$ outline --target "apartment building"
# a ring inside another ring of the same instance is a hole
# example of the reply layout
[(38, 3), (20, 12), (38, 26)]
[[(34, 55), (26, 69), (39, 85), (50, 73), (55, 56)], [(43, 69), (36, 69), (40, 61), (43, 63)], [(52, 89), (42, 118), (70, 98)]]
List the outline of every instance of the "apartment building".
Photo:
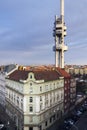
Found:
[(75, 78), (71, 77), (70, 84), (70, 107), (71, 111), (75, 106), (76, 98), (76, 82)]
[(16, 70), (17, 70), (17, 65), (11, 64), (9, 65), (3, 66), (1, 67), (0, 76), (0, 104), (4, 109), (5, 107), (5, 98), (6, 94), (5, 85), (6, 82), (5, 81), (6, 74), (7, 75), (11, 73)]
[(83, 75), (85, 74), (86, 76), (87, 72), (87, 65), (80, 66), (78, 65), (66, 65), (65, 68), (66, 72), (70, 73), (71, 75), (75, 74), (76, 75), (80, 75), (78, 74)]
[(84, 69), (84, 74), (87, 74), (87, 66), (85, 66)]
[(44, 130), (48, 128), (58, 120), (59, 120), (64, 113), (64, 78), (59, 72), (54, 69), (36, 69), (27, 71), (23, 70), (17, 70), (10, 74), (6, 79), (6, 111), (12, 120), (16, 122), (15, 123), (17, 127), (18, 130)]
[(70, 86), (71, 78), (70, 74), (69, 74), (63, 69), (57, 68), (59, 72), (64, 78), (64, 112), (65, 116), (70, 110), (70, 106), (71, 108), (70, 103)]

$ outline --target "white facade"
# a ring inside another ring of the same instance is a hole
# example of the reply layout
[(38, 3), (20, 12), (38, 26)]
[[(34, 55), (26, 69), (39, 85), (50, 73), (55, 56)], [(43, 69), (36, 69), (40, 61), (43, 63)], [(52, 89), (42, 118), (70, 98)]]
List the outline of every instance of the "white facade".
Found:
[[(16, 70), (17, 70), (18, 66), (16, 65), (13, 69), (8, 72), (4, 72), (3, 69), (0, 73), (0, 105), (5, 108), (5, 103), (6, 103), (5, 99), (6, 93), (6, 82), (5, 77), (9, 74), (10, 74)], [(10, 66), (12, 65), (7, 65)], [(7, 68), (7, 70), (8, 70), (8, 69)]]
[(16, 126), (20, 127), (20, 130), (22, 130), (23, 121), (23, 117), (24, 105), (23, 106), (24, 102), (23, 89), (23, 84), (21, 84), (18, 82), (6, 80), (6, 111), (7, 113), (10, 117), (15, 123)]
[(29, 72), (28, 77), (26, 80), (14, 81), (9, 79), (6, 79), (6, 107), (7, 112), (11, 118), (15, 121), (16, 125), (17, 126), (19, 130), (43, 130), (47, 128), (51, 125), (62, 116), (60, 115), (62, 114), (64, 109), (63, 105), (64, 97), (64, 80), (65, 79), (61, 78), (57, 80), (51, 81), (37, 80), (36, 81), (34, 73), (30, 73)]
[(5, 107), (5, 74), (1, 72), (0, 73), (0, 105), (2, 105), (2, 107), (6, 108)]

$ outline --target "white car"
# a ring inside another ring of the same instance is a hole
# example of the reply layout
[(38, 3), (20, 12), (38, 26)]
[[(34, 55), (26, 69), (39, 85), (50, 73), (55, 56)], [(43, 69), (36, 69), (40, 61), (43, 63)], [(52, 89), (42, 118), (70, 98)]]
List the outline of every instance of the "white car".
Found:
[(4, 127), (4, 124), (0, 124), (0, 129)]
[(82, 112), (78, 110), (76, 113), (76, 115), (80, 116), (82, 113)]

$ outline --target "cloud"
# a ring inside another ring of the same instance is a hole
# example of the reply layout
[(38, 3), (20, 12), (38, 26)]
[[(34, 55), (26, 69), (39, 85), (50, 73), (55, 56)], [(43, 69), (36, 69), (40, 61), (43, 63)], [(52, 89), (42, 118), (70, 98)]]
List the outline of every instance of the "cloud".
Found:
[[(52, 37), (53, 29), (54, 17), (56, 14), (60, 17), (60, 1), (56, 0), (43, 0), (45, 1), (37, 0), (38, 1), (30, 0), (14, 0), (16, 1), (8, 0), (1, 0), (0, 3), (0, 51), (1, 55), (0, 60), (2, 63), (11, 62), (22, 63), (26, 64), (30, 63), (32, 64), (34, 63), (39, 64), (37, 63), (50, 64), (50, 63), (54, 64), (55, 56), (52, 50), (52, 47), (55, 42), (53, 36)], [(65, 22), (67, 26), (67, 36), (65, 39), (65, 43), (68, 44), (69, 48), (68, 52), (66, 52), (65, 57), (65, 61), (68, 61), (73, 63), (78, 62), (82, 62), (81, 56), (85, 59), (86, 52), (87, 34), (87, 25), (86, 20), (87, 22), (87, 17), (85, 14), (87, 10), (87, 1), (85, 0), (81, 0), (79, 3), (79, 0), (78, 0), (74, 2), (72, 0), (69, 0), (65, 1)], [(84, 55), (79, 55), (82, 51)]]

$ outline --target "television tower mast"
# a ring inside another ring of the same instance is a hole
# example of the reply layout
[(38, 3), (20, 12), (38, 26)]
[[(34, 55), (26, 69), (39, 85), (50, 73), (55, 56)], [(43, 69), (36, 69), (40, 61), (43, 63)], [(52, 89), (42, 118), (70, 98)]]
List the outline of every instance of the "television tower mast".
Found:
[(67, 29), (65, 25), (64, 18), (64, 0), (60, 0), (60, 16), (59, 18), (56, 14), (55, 19), (53, 33), (53, 35), (55, 39), (55, 46), (53, 47), (53, 51), (55, 51), (55, 66), (57, 67), (64, 68), (64, 51), (67, 51), (68, 49), (68, 45), (67, 47), (64, 43), (64, 38), (66, 35), (66, 29)]

